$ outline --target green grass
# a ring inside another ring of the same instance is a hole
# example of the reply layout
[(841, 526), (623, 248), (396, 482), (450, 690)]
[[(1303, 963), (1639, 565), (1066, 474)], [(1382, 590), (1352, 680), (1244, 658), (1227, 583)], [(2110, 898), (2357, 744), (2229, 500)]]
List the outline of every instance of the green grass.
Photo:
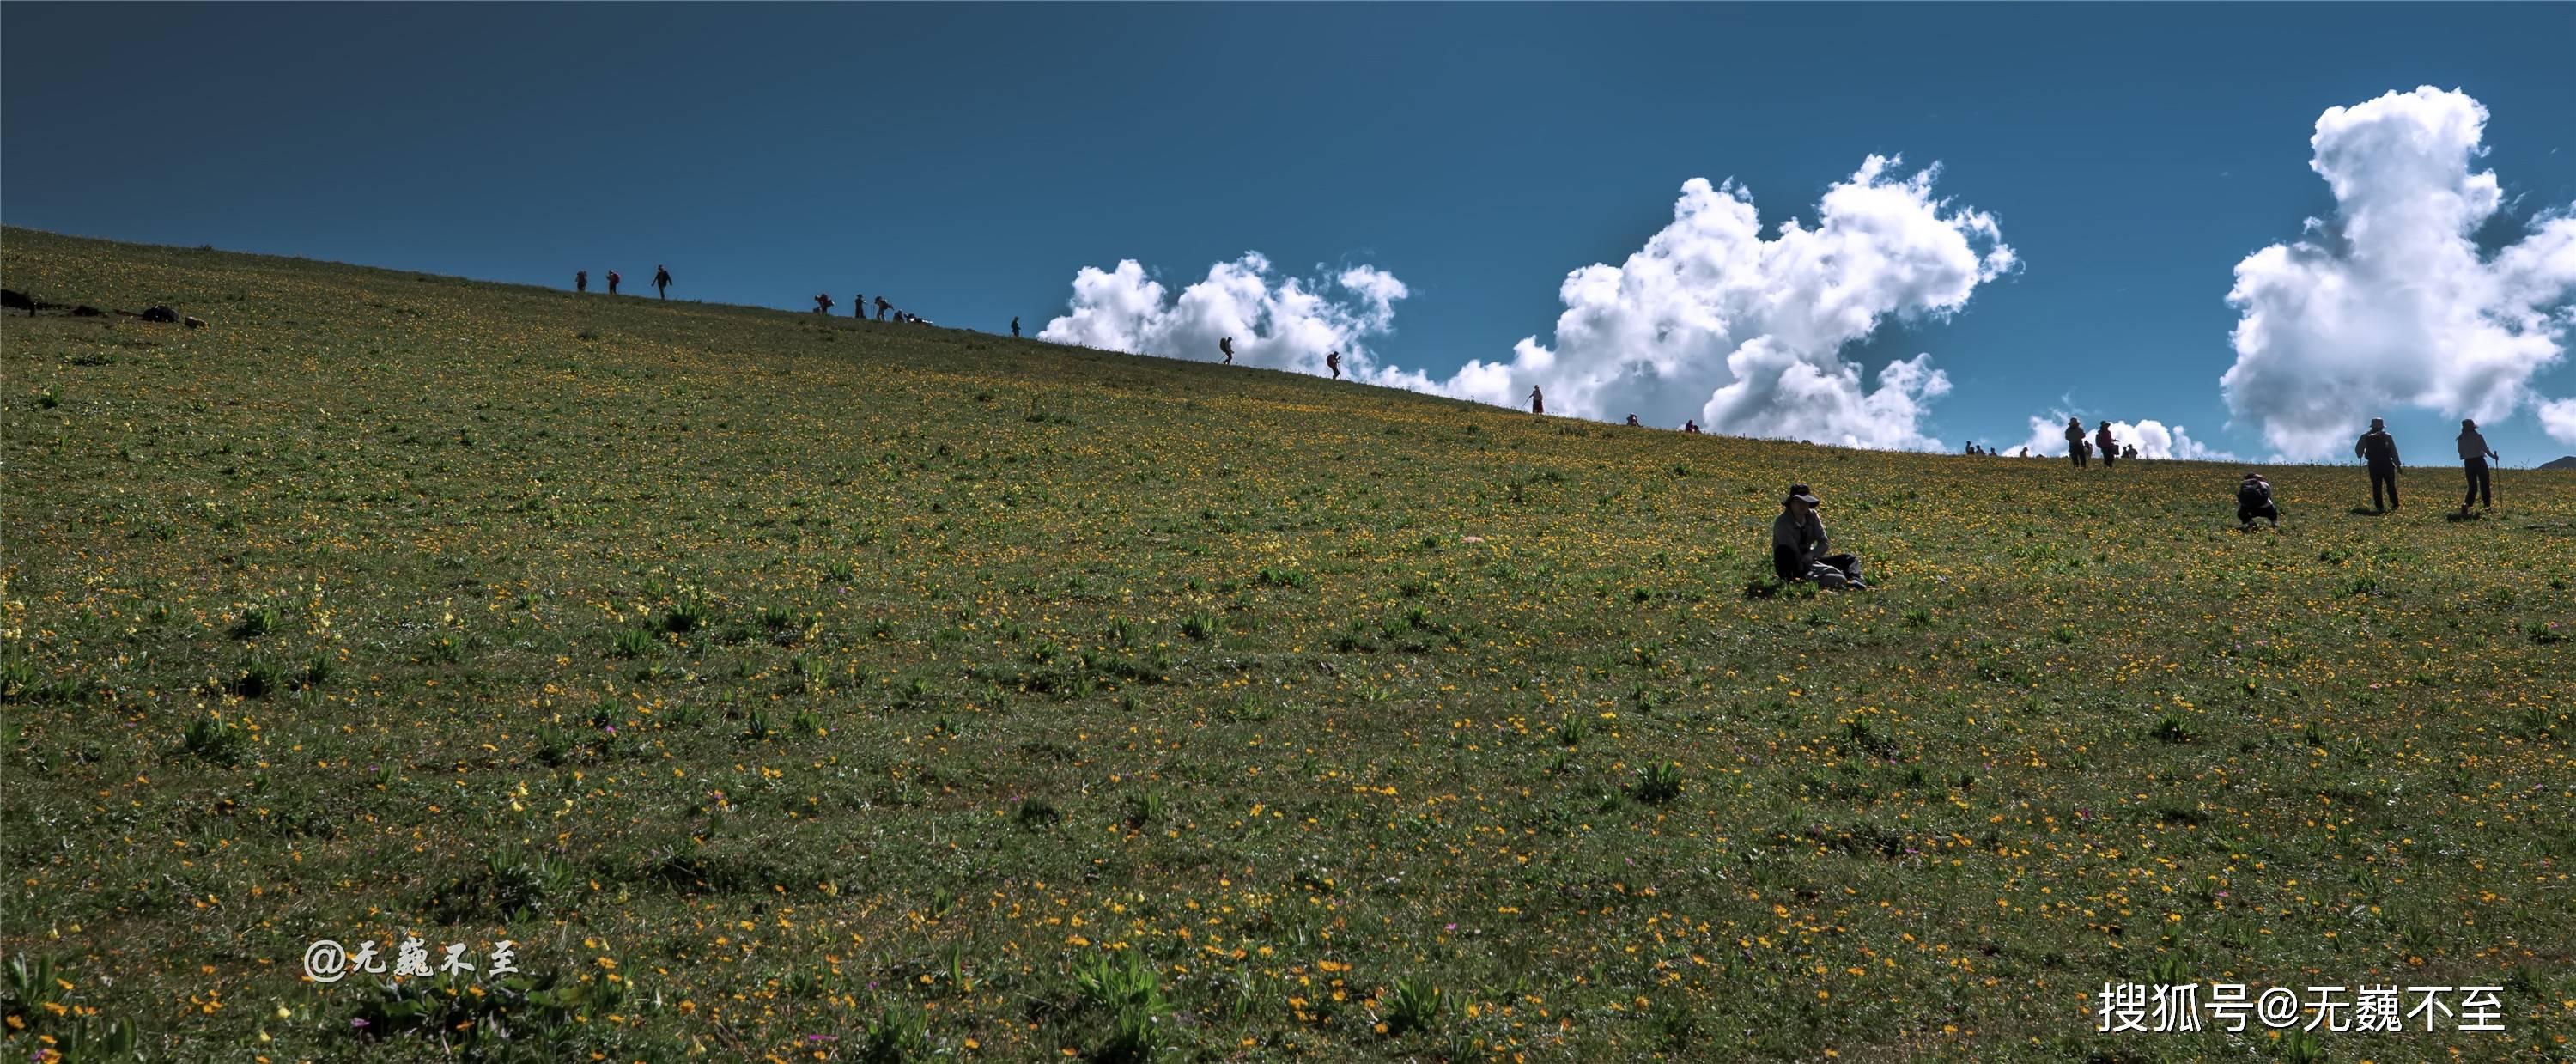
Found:
[[(965, 332), (497, 285), (303, 261), (92, 242), (13, 229), (0, 242), (9, 287), (106, 307), (168, 302), (212, 327), (1, 317), (2, 943), (48, 969), (0, 1002), (10, 1049), (131, 1044), (168, 1059), (1063, 1059), (1784, 1059), (2135, 1060), (2292, 1054), (2265, 1037), (2092, 1035), (2103, 981), (2506, 984), (2508, 1035), (2321, 1036), (2328, 1059), (2566, 1059), (2576, 1023), (2576, 654), (2576, 474), (2502, 472), (2492, 516), (2443, 521), (2450, 470), (2410, 470), (2408, 510), (2357, 517), (2358, 470), (2277, 468), (2283, 531), (2235, 531), (2232, 466), (2148, 462), (2078, 473), (2057, 462), (1881, 454), (1617, 428), (1241, 368), (1116, 356)], [(520, 975), (477, 985), (299, 980), (308, 942), (516, 943)], [(1767, 524), (1789, 482), (1810, 482), (1881, 590), (1839, 596), (1768, 583)]]

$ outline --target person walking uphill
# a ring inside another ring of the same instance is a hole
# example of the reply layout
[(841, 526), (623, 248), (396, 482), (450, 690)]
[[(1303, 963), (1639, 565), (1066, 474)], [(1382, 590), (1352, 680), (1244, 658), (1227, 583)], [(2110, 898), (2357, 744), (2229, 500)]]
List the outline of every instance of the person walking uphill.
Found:
[(1543, 396), (1539, 387), (1534, 385), (1529, 397), (1533, 414), (1544, 415), (1544, 407)]
[(652, 281), (657, 290), (657, 295), (663, 299), (667, 299), (667, 288), (672, 284), (672, 278), (665, 267), (657, 265), (657, 270)]
[(1233, 361), (1234, 353), (1232, 336), (1222, 337), (1218, 346), (1221, 354), (1221, 364), (1231, 365)]
[(611, 270), (606, 273), (606, 278), (609, 294), (616, 295), (621, 278), (615, 270)]
[(1783, 581), (1794, 582), (1811, 579), (1827, 589), (1866, 588), (1856, 556), (1846, 553), (1826, 556), (1829, 540), (1816, 509), (1822, 504), (1805, 484), (1792, 485), (1783, 505), (1783, 511), (1773, 522), (1772, 551), (1776, 575)]
[(2106, 420), (2102, 420), (2094, 440), (2102, 458), (2103, 464), (2107, 470), (2113, 467), (2115, 458), (2119, 452), (2119, 445), (2115, 437), (2110, 423)]
[(2468, 487), (2461, 508), (2461, 513), (2466, 516), (2473, 501), (2485, 508), (2492, 508), (2491, 474), (2487, 460), (2500, 457), (2489, 448), (2473, 419), (2464, 419), (2457, 441), (2458, 452), (2463, 461)]
[(2070, 417), (2064, 435), (2068, 442), (2070, 460), (2078, 468), (2084, 468), (2087, 464), (2087, 454), (2088, 444), (2085, 430), (2078, 417)]
[(1337, 350), (1327, 353), (1326, 364), (1331, 374), (1332, 379), (1337, 380), (1341, 378), (1341, 357)]
[[(2369, 430), (2358, 439), (2354, 450), (2355, 456), (2364, 459), (2368, 466), (2374, 511), (2379, 512), (2399, 508), (2396, 473), (2402, 464), (2393, 437), (2384, 429), (2384, 418), (2372, 418)], [(2381, 505), (2383, 485), (2385, 489), (2385, 506)]]

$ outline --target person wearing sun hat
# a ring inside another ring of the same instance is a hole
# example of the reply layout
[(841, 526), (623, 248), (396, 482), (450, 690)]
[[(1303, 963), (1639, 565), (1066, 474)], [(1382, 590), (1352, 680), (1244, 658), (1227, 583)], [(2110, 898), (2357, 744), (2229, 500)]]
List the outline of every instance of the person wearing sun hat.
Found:
[(1858, 559), (1849, 553), (1826, 555), (1829, 539), (1817, 511), (1822, 502), (1804, 483), (1791, 486), (1781, 514), (1773, 522), (1772, 551), (1776, 575), (1785, 582), (1815, 578), (1820, 586), (1831, 588), (1868, 586), (1862, 581)]
[(2469, 489), (2459, 512), (2464, 515), (2469, 514), (2472, 502), (2492, 508), (2492, 482), (2487, 460), (2499, 457), (2487, 444), (2473, 419), (2463, 419), (2461, 432), (2457, 438), (2458, 451), (2463, 463)]

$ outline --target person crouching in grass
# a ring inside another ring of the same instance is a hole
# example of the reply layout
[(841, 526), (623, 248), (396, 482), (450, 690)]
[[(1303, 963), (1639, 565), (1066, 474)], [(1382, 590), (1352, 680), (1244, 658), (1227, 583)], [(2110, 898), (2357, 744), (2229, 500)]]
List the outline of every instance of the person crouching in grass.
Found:
[(2241, 479), (2238, 492), (2240, 531), (2252, 530), (2252, 521), (2259, 517), (2267, 520), (2272, 528), (2278, 529), (2279, 515), (2269, 483), (2257, 473), (2245, 473)]
[(1773, 557), (1776, 575), (1785, 582), (1813, 579), (1826, 589), (1866, 588), (1856, 556), (1847, 553), (1827, 555), (1829, 540), (1816, 509), (1822, 504), (1806, 484), (1793, 485), (1773, 526)]

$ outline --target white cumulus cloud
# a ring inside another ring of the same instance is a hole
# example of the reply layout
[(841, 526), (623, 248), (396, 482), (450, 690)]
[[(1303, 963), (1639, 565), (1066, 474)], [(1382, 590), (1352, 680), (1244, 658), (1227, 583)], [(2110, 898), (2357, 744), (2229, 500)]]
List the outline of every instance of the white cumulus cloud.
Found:
[(1841, 354), (1890, 319), (1939, 318), (1963, 308), (1976, 286), (2008, 272), (2016, 261), (1993, 216), (1933, 197), (1937, 166), (1900, 176), (1898, 159), (1870, 156), (1850, 178), (1831, 187), (1818, 203), (1813, 227), (1792, 218), (1765, 240), (1750, 192), (1731, 181), (1719, 187), (1696, 177), (1683, 185), (1671, 223), (1619, 266), (1593, 264), (1566, 275), (1552, 345), (1525, 337), (1507, 361), (1472, 361), (1448, 379), (1427, 382), (1434, 391), (1501, 405), (1525, 407), (1531, 387), (1542, 388), (1548, 411), (1616, 421), (1634, 412), (1649, 424), (1671, 426), (1691, 417), (1712, 431), (1875, 448), (1939, 449), (1924, 427), (1929, 403), (1951, 388), (1926, 354), (1889, 362), (1871, 378)]
[(1341, 351), (1347, 374), (1366, 373), (1373, 364), (1368, 339), (1392, 333), (1395, 302), (1409, 296), (1408, 286), (1391, 274), (1364, 264), (1314, 278), (1280, 277), (1268, 259), (1256, 252), (1211, 266), (1205, 278), (1172, 293), (1134, 260), (1123, 260), (1111, 271), (1085, 266), (1076, 276), (1068, 314), (1053, 319), (1037, 334), (1040, 339), (1115, 351), (1212, 361), (1220, 359), (1219, 341), (1232, 336), (1236, 363), (1303, 372), (1324, 372), (1327, 352)]
[(2346, 454), (2360, 424), (2392, 403), (2487, 421), (2501, 420), (2535, 397), (2529, 389), (2534, 374), (2561, 358), (2576, 286), (2576, 217), (2564, 209), (2539, 215), (2519, 241), (2483, 256), (2471, 237), (2501, 206), (2497, 175), (2470, 169), (2479, 156), (2487, 109), (2463, 93), (2426, 87), (2324, 112), (2314, 125), (2312, 168), (2326, 181), (2337, 205), (2331, 219), (2309, 219), (2302, 239), (2264, 248), (2238, 263), (2229, 301), (2241, 314), (2232, 336), (2237, 358), (2220, 383), (2233, 415), (2259, 426), (2267, 442), (2289, 458), (2314, 459)]
[[(2172, 459), (2206, 461), (2236, 461), (2236, 455), (2206, 445), (2191, 438), (2184, 426), (2167, 424), (2155, 419), (2142, 419), (2135, 422), (2116, 420), (2111, 422), (2115, 441), (2137, 447), (2142, 459)], [(2033, 416), (2028, 419), (2030, 435), (2020, 446), (2027, 447), (2034, 456), (2065, 457), (2068, 449), (2064, 434), (2068, 412), (2058, 411), (2049, 416)], [(2085, 421), (2087, 439), (2091, 439), (2100, 426), (2100, 418)], [(2018, 453), (2008, 448), (2006, 453)]]
[(2538, 405), (2537, 414), (2545, 432), (2554, 439), (2576, 445), (2576, 398), (2544, 402)]

